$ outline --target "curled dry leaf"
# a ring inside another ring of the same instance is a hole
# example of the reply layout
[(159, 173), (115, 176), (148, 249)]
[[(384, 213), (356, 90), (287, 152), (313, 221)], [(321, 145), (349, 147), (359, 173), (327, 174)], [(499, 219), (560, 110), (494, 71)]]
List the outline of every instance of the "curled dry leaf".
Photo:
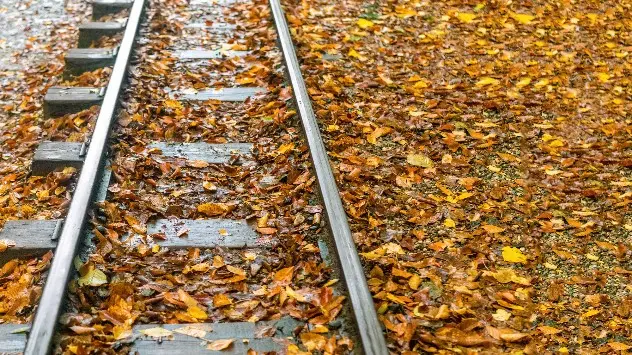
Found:
[(144, 329), (140, 331), (143, 334), (150, 337), (155, 338), (166, 338), (171, 337), (173, 336), (173, 332), (167, 329), (160, 327), (153, 327), (155, 328)]
[(15, 241), (8, 239), (4, 239), (0, 240), (0, 253), (4, 252), (8, 249), (14, 247), (15, 247), (16, 243)]
[(220, 351), (223, 350), (227, 349), (231, 347), (234, 341), (234, 339), (221, 339), (219, 340), (215, 340), (209, 343), (206, 348), (210, 350)]

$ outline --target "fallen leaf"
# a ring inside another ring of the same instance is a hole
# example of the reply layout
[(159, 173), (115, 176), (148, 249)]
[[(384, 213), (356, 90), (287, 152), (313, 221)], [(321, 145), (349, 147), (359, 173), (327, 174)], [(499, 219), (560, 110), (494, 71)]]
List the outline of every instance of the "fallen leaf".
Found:
[(187, 308), (187, 314), (190, 316), (199, 320), (204, 320), (208, 318), (208, 316), (206, 312), (199, 307), (197, 306), (191, 306)]
[(514, 271), (510, 269), (497, 269), (497, 272), (485, 271), (482, 273), (487, 276), (491, 276), (499, 282), (503, 283), (507, 283), (511, 282), (523, 285), (528, 286), (530, 285), (530, 281), (526, 278), (516, 275)]
[(483, 225), (482, 227), (487, 233), (494, 234), (500, 233), (504, 231), (505, 231), (505, 229), (494, 225)]
[(409, 154), (407, 157), (407, 162), (411, 165), (420, 167), (429, 168), (433, 167), (433, 162), (430, 158), (425, 155), (419, 154)]
[(196, 168), (205, 168), (211, 165), (208, 162), (200, 160), (190, 160), (188, 161), (187, 162), (187, 166), (193, 167)]
[(161, 327), (155, 327), (153, 328), (146, 329), (139, 331), (143, 334), (150, 337), (155, 338), (165, 338), (173, 336), (173, 332)]
[(601, 311), (599, 310), (593, 309), (586, 312), (581, 315), (581, 318), (587, 318), (592, 317), (601, 313)]
[(8, 239), (4, 239), (0, 240), (0, 253), (1, 253), (5, 251), (10, 248), (15, 247), (16, 243), (15, 241)]
[(177, 333), (193, 337), (202, 339), (206, 336), (207, 332), (211, 330), (208, 326), (207, 329), (201, 329), (197, 327), (194, 325), (190, 325), (188, 326), (183, 327), (175, 329), (174, 328), (174, 332)]
[(511, 13), (510, 15), (513, 19), (522, 24), (530, 24), (535, 18), (535, 16), (528, 14)]
[(302, 343), (307, 349), (309, 351), (322, 350), (325, 346), (326, 342), (326, 338), (322, 335), (316, 333), (310, 332), (304, 332), (300, 334), (300, 338)]
[(219, 340), (215, 340), (209, 343), (206, 348), (210, 350), (220, 351), (223, 350), (228, 349), (233, 344), (234, 340), (235, 339), (221, 339)]
[(223, 203), (205, 203), (197, 206), (197, 211), (211, 217), (216, 216), (222, 215), (230, 211), (230, 207), (227, 205)]
[(232, 300), (226, 295), (221, 293), (220, 294), (216, 294), (213, 298), (213, 306), (217, 308), (233, 304)]
[(501, 308), (499, 308), (492, 316), (495, 320), (500, 321), (506, 321), (510, 318), (512, 314)]
[(539, 326), (537, 329), (545, 335), (554, 335), (559, 333), (563, 331), (562, 330), (549, 326)]
[(78, 279), (79, 286), (99, 286), (108, 283), (107, 276), (100, 270), (92, 267), (86, 274)]
[(525, 263), (527, 262), (527, 258), (518, 248), (506, 246), (502, 248), (502, 255), (504, 260), (508, 262), (519, 263)]
[(478, 82), (477, 81), (475, 85), (479, 87), (483, 87), (491, 85), (497, 85), (501, 82), (499, 80), (489, 77), (482, 77)]
[(456, 15), (456, 16), (461, 22), (466, 23), (470, 23), (477, 17), (476, 14), (471, 13), (459, 12)]
[(367, 29), (375, 25), (374, 24), (372, 21), (361, 18), (359, 19), (358, 19), (356, 23), (359, 27), (363, 29)]

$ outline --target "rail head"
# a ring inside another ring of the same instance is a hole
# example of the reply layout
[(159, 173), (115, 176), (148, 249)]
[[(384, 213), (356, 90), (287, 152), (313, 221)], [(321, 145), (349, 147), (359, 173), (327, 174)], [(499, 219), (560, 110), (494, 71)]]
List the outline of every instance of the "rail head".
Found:
[(107, 141), (117, 105), (119, 96), (125, 79), (135, 40), (140, 24), (146, 0), (135, 0), (129, 15), (124, 34), (94, 129), (90, 144), (64, 224), (63, 228), (59, 237), (53, 260), (29, 335), (24, 353), (30, 355), (44, 355), (50, 353), (57, 324), (63, 305), (68, 282), (72, 272), (73, 260), (80, 242), (86, 220), (87, 212), (91, 204), (93, 195), (99, 181), (98, 177), (101, 171), (105, 157)]
[(336, 247), (336, 253), (339, 259), (355, 318), (358, 332), (362, 343), (364, 354), (371, 355), (384, 355), (389, 354), (381, 325), (376, 313), (372, 296), (368, 287), (363, 268), (356, 248), (342, 203), (333, 173), (329, 164), (329, 160), (301, 71), (285, 16), (279, 0), (269, 0), (286, 66), (309, 147), (316, 174), (319, 182), (321, 195), (324, 203), (329, 224)]

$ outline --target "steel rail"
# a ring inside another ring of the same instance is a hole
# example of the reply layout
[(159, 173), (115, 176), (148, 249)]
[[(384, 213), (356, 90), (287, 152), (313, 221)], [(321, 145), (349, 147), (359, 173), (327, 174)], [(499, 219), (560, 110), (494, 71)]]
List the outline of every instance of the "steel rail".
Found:
[(102, 170), (106, 151), (106, 146), (122, 86), (127, 75), (127, 71), (136, 35), (138, 31), (146, 0), (135, 0), (131, 10), (123, 37), (94, 129), (90, 144), (64, 224), (62, 231), (59, 237), (53, 260), (28, 338), (24, 354), (31, 355), (44, 355), (50, 352), (56, 327), (64, 302), (64, 297), (72, 271), (74, 257), (83, 234), (88, 210), (92, 201), (92, 197), (98, 184), (98, 177)]
[(336, 253), (339, 259), (355, 318), (357, 327), (361, 340), (364, 354), (371, 355), (389, 355), (381, 324), (378, 319), (374, 304), (351, 232), (334, 177), (333, 173), (329, 164), (329, 160), (301, 71), (285, 16), (279, 0), (269, 0), (273, 15), (278, 36), (296, 102), (305, 132), (329, 223), (336, 247)]

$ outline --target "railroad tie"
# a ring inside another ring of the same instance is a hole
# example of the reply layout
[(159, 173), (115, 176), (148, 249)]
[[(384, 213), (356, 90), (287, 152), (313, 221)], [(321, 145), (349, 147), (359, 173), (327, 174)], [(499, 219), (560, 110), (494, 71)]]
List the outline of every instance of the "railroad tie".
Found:
[(275, 246), (277, 241), (263, 236), (259, 236), (252, 226), (244, 220), (218, 219), (201, 219), (197, 220), (181, 219), (160, 219), (148, 225), (147, 234), (152, 237), (153, 241), (162, 247), (166, 247), (170, 249), (181, 249), (192, 248), (209, 249), (214, 247), (231, 248), (245, 248), (250, 247), (267, 248)]
[(212, 144), (203, 142), (189, 143), (175, 143), (155, 142), (148, 145), (148, 149), (159, 151), (162, 156), (173, 158), (183, 158), (189, 160), (198, 160), (207, 162), (213, 164), (222, 164), (229, 163), (234, 156), (238, 156), (242, 158), (247, 158), (251, 156), (251, 152), (253, 145), (249, 143), (236, 143)]
[(134, 0), (92, 0), (92, 18), (96, 20), (105, 15), (116, 13), (122, 10), (131, 8), (133, 4)]
[(235, 57), (241, 57), (249, 54), (249, 51), (234, 51), (230, 50), (226, 51), (218, 50), (183, 50), (179, 51), (175, 51), (173, 55), (182, 60), (193, 59), (193, 60), (202, 59), (217, 59)]
[(27, 334), (29, 328), (29, 324), (19, 324), (5, 323), (0, 325), (0, 354), (19, 354), (23, 353), (26, 344)]
[(189, 7), (194, 8), (199, 7), (206, 8), (210, 8), (210, 7), (219, 5), (221, 6), (225, 6), (236, 3), (240, 2), (242, 0), (212, 0), (214, 1), (208, 0), (191, 0), (189, 4)]
[[(0, 234), (0, 239), (13, 241), (11, 242), (16, 244), (0, 254), (0, 265), (4, 265), (8, 261), (15, 258), (27, 258), (40, 256), (55, 248), (56, 244), (56, 240), (61, 229), (63, 221), (59, 219), (53, 220), (12, 220), (6, 222)], [(2, 331), (0, 331), (0, 340), (2, 337)], [(0, 348), (0, 353), (4, 353), (1, 347)]]
[[(287, 337), (293, 337), (293, 330), (304, 324), (289, 317), (284, 317), (275, 321), (221, 323), (165, 324), (159, 326), (170, 340), (158, 343), (154, 338), (142, 336), (135, 341), (131, 350), (140, 354), (163, 354), (167, 355), (182, 354), (182, 349), (187, 349), (187, 354), (191, 355), (204, 354), (209, 354), (209, 350), (199, 344), (203, 342), (211, 345), (214, 341), (233, 340), (232, 346), (221, 351), (221, 354), (246, 354), (250, 348), (258, 353), (269, 352), (281, 352), (285, 349), (284, 344), (288, 343)], [(135, 333), (147, 334), (158, 325), (146, 324), (133, 327)], [(258, 334), (261, 330), (265, 330), (266, 335)]]
[(42, 141), (34, 153), (31, 165), (31, 174), (38, 176), (43, 176), (53, 171), (62, 169), (66, 167), (72, 167), (80, 169), (83, 163), (86, 150), (85, 144), (80, 142), (60, 142)]
[[(199, 344), (201, 343), (212, 344), (217, 341), (234, 341), (229, 348), (222, 350), (221, 354), (246, 354), (250, 348), (258, 353), (267, 352), (283, 352), (288, 337), (293, 337), (293, 331), (304, 324), (289, 317), (284, 317), (278, 320), (253, 322), (170, 324), (146, 324), (138, 325), (133, 328), (133, 334), (137, 337), (132, 345), (131, 353), (158, 355), (166, 355), (181, 354), (184, 348), (188, 355), (209, 354), (209, 350)], [(0, 324), (0, 353), (19, 353), (23, 351), (26, 343), (26, 336), (29, 326), (28, 324)], [(162, 334), (165, 341), (157, 342), (152, 334)]]
[[(192, 248), (208, 249), (216, 247), (236, 249), (253, 247), (262, 248), (270, 248), (278, 244), (276, 240), (259, 235), (245, 220), (216, 219), (189, 220), (185, 219), (160, 219), (148, 224), (147, 233), (150, 243), (159, 245), (160, 247), (178, 250)], [(64, 220), (56, 219), (54, 220), (23, 220), (7, 221), (0, 233), (0, 240), (9, 240), (13, 245), (0, 255), (0, 266), (14, 258), (25, 258), (41, 256), (50, 250), (54, 250), (57, 244), (57, 238)], [(134, 235), (130, 241), (139, 244), (144, 241), (138, 235)]]
[(111, 36), (120, 33), (124, 32), (126, 25), (126, 21), (121, 22), (91, 22), (85, 23), (79, 26), (79, 33), (78, 48), (88, 48), (92, 42), (98, 39), (103, 36)]
[(235, 30), (237, 27), (237, 25), (228, 23), (216, 23), (208, 24), (205, 22), (193, 22), (191, 23), (187, 23), (184, 27), (185, 29), (194, 30), (200, 30), (220, 32), (227, 32)]
[(105, 88), (84, 87), (68, 87), (54, 86), (49, 88), (44, 98), (44, 117), (49, 117), (62, 116), (69, 113), (75, 113), (102, 103), (105, 92)]
[(215, 100), (229, 102), (237, 102), (244, 101), (249, 98), (266, 92), (267, 90), (261, 87), (236, 87), (234, 88), (208, 89), (193, 92), (183, 91), (174, 91), (170, 93), (171, 97), (189, 101), (198, 101)]
[(113, 48), (80, 48), (70, 49), (65, 56), (65, 75), (67, 78), (73, 75), (79, 75), (86, 72), (109, 66), (113, 66), (118, 51), (118, 47)]

